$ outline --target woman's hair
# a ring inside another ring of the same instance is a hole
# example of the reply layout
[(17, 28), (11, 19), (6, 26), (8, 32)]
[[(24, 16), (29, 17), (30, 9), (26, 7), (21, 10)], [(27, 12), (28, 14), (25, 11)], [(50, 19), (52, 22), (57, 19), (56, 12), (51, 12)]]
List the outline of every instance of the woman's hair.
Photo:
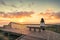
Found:
[(44, 20), (45, 19), (41, 18), (41, 22), (44, 22)]

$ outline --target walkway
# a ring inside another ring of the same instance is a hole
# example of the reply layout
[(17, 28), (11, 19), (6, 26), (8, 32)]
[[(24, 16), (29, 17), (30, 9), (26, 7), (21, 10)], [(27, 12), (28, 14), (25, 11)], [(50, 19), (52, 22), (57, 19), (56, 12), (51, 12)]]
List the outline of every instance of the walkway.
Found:
[(23, 30), (22, 28), (21, 30), (15, 29), (4, 29), (4, 28), (0, 30), (11, 32), (20, 34), (24, 34), (25, 35), (21, 40), (25, 39), (23, 40), (32, 38), (35, 39), (39, 38), (38, 39), (40, 38), (50, 40), (60, 40), (60, 34), (50, 31), (46, 30), (46, 31), (39, 32), (29, 31), (27, 28)]

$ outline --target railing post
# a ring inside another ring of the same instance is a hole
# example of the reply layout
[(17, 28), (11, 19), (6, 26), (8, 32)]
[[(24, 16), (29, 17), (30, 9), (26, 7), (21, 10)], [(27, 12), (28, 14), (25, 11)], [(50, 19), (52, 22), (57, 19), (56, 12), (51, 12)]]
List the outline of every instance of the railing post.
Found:
[(41, 31), (39, 27), (39, 33)]
[(31, 27), (30, 26), (29, 31), (31, 31)]
[(36, 29), (36, 28), (33, 28), (35, 33)]

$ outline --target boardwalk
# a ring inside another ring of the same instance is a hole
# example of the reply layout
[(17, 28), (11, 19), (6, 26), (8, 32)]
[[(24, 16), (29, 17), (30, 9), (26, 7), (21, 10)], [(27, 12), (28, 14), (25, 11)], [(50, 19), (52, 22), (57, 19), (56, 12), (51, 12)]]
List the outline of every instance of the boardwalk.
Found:
[[(50, 31), (46, 30), (41, 32), (36, 31), (38, 32), (30, 31), (29, 30), (26, 26), (20, 26), (20, 23), (19, 25), (18, 23), (19, 27), (18, 26), (14, 24), (16, 24), (17, 23), (13, 23), (14, 25), (11, 24), (11, 23), (8, 25), (12, 26), (14, 27), (10, 27), (8, 28), (4, 28), (0, 29), (1, 30), (14, 33), (21, 34), (25, 35), (21, 38), (20, 37), (15, 40), (60, 40), (60, 34)], [(19, 28), (12, 28), (15, 27), (17, 27)]]
[(0, 30), (11, 32), (19, 34), (24, 34), (26, 36), (21, 39), (21, 40), (29, 38), (30, 40), (30, 38), (34, 39), (35, 37), (36, 40), (40, 38), (50, 40), (60, 40), (60, 34), (50, 31), (45, 30), (47, 31), (37, 32), (29, 31), (27, 28), (23, 30), (21, 29), (22, 30), (14, 29), (4, 29), (4, 28)]

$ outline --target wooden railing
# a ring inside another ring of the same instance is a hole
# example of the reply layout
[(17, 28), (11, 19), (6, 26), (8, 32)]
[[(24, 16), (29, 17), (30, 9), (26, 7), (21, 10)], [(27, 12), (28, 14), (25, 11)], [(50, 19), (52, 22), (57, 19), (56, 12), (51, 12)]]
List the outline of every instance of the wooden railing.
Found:
[(39, 33), (41, 29), (40, 27), (28, 27), (30, 26), (26, 27), (29, 28), (29, 31), (32, 31), (36, 32), (38, 28)]

